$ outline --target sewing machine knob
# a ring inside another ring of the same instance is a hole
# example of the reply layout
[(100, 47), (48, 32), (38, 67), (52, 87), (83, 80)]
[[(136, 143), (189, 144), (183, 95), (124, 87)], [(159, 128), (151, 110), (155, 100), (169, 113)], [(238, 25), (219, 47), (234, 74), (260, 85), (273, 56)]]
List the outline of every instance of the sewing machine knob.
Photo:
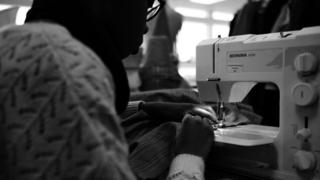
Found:
[(314, 73), (317, 69), (318, 65), (317, 57), (311, 53), (307, 52), (299, 55), (295, 58), (294, 65), (297, 72), (302, 74), (306, 75)]
[(315, 86), (314, 88), (311, 84), (305, 83), (296, 83), (298, 84), (294, 85), (291, 91), (291, 96), (293, 100), (297, 105), (301, 106), (305, 106), (310, 105), (316, 101), (318, 97), (317, 90), (316, 92)]
[(293, 167), (298, 170), (301, 171), (311, 171), (315, 170), (317, 164), (317, 160), (315, 155), (312, 152), (303, 150), (300, 150), (294, 154), (294, 163)]
[(311, 136), (312, 135), (311, 130), (307, 128), (302, 128), (304, 129), (300, 129), (296, 134), (296, 137), (300, 140), (304, 141), (308, 140)]

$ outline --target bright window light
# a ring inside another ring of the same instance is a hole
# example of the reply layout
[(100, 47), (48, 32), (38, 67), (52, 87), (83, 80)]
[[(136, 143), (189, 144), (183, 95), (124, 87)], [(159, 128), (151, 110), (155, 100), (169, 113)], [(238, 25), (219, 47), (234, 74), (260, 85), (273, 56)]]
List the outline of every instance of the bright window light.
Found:
[(190, 1), (195, 3), (208, 5), (220, 2), (225, 1), (226, 0), (190, 0)]
[(229, 13), (219, 12), (213, 12), (212, 14), (212, 18), (216, 20), (227, 21), (231, 21), (234, 17), (234, 15)]
[(13, 6), (9, 5), (1, 5), (0, 3), (0, 11), (7, 9)]
[(181, 63), (180, 62), (178, 71), (181, 76), (190, 84), (188, 85), (195, 86), (196, 84), (196, 73), (195, 62), (190, 62), (192, 63), (188, 62), (190, 63)]
[(207, 18), (208, 16), (208, 12), (204, 10), (190, 8), (178, 7), (174, 9), (176, 10), (176, 11), (180, 13), (184, 16), (190, 17), (203, 18)]
[(224, 37), (228, 37), (230, 29), (229, 25), (225, 25), (215, 24), (216, 25), (212, 25), (212, 30), (211, 32), (212, 38), (218, 38), (218, 36)]
[(28, 11), (30, 8), (30, 7), (23, 6), (19, 8), (16, 16), (16, 21), (15, 21), (17, 25), (21, 25), (24, 24), (25, 18), (26, 20), (26, 15)]
[(178, 35), (177, 38), (177, 45), (176, 43), (177, 51), (178, 55), (181, 62), (191, 62), (195, 60), (195, 57), (196, 47), (200, 41), (201, 41), (208, 38), (208, 28), (207, 24), (198, 22), (188, 21), (184, 21), (181, 30)]

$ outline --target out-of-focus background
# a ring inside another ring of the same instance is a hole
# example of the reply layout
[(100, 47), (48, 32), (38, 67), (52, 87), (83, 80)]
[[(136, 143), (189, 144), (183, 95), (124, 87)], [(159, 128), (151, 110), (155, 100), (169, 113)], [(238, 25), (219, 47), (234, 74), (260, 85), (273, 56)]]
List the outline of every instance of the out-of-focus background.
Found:
[[(223, 37), (228, 36), (229, 30), (229, 22), (233, 19), (234, 15), (248, 0), (167, 0), (167, 3), (170, 7), (184, 16), (182, 27), (177, 36), (176, 47), (176, 52), (179, 58), (179, 73), (192, 84), (195, 85), (195, 47), (202, 39), (215, 38), (219, 35)], [(26, 13), (33, 0), (0, 0), (0, 26), (11, 23), (23, 24)]]
[[(137, 89), (143, 81), (149, 81), (160, 74), (164, 74), (167, 77), (161, 77), (162, 79), (171, 78), (177, 78), (175, 71), (191, 86), (196, 86), (195, 75), (196, 70), (195, 65), (196, 47), (199, 42), (206, 39), (246, 34), (261, 34), (273, 32), (293, 30), (298, 30), (303, 27), (319, 25), (319, 18), (317, 19), (318, 6), (317, 1), (290, 0), (165, 0), (167, 5), (165, 13), (160, 14), (148, 24), (152, 27), (150, 33), (145, 37), (145, 41), (141, 48), (141, 52), (131, 60), (127, 61), (125, 65), (128, 70), (128, 76), (133, 90)], [(9, 24), (23, 24), (26, 14), (33, 0), (0, 0), (0, 27)], [(145, 75), (140, 68), (146, 59), (159, 62), (150, 64), (155, 68), (151, 70), (147, 68), (147, 76), (151, 74), (150, 79), (138, 79)], [(156, 50), (168, 43), (159, 36), (168, 36), (170, 49), (160, 52)], [(152, 47), (156, 52), (152, 51), (151, 58), (147, 53), (149, 38), (147, 37), (151, 37)], [(162, 63), (167, 60), (176, 64), (177, 70), (172, 69), (168, 66)], [(158, 59), (154, 54), (161, 54), (162, 58)], [(161, 86), (161, 88), (172, 88), (169, 86)], [(173, 55), (174, 58), (168, 57), (164, 55)], [(289, 1), (291, 5), (289, 9), (288, 5)], [(180, 85), (172, 87), (182, 87)], [(155, 84), (160, 87), (159, 83)], [(153, 85), (153, 88), (158, 88)], [(163, 68), (167, 67), (170, 69)]]
[(246, 0), (172, 0), (168, 3), (178, 12), (184, 16), (184, 21), (180, 32), (177, 37), (177, 52), (179, 56), (180, 62), (179, 69), (179, 73), (185, 78), (192, 84), (194, 84), (193, 79), (195, 75), (195, 47), (201, 40), (211, 38), (217, 38), (219, 34), (223, 37), (228, 36), (230, 28), (229, 25), (230, 21), (234, 18), (234, 14), (248, 1)]

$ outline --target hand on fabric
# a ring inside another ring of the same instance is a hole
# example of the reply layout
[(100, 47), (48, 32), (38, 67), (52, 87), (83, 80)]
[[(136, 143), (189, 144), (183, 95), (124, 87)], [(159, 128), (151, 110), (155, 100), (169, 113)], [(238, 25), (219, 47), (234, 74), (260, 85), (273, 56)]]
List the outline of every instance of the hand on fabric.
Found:
[(211, 146), (214, 140), (214, 131), (211, 125), (210, 120), (211, 122), (213, 117), (212, 114), (213, 110), (209, 108), (208, 109), (196, 107), (192, 111), (191, 113), (187, 113), (184, 117), (182, 121), (182, 125), (180, 133), (178, 135), (176, 143), (176, 154), (190, 154), (202, 157), (205, 160), (209, 153), (210, 152)]
[(194, 105), (194, 107), (188, 111), (185, 112), (188, 113), (192, 115), (198, 115), (202, 117), (204, 117), (208, 119), (210, 124), (214, 124), (218, 123), (217, 119), (217, 115), (216, 113), (211, 106), (205, 105)]

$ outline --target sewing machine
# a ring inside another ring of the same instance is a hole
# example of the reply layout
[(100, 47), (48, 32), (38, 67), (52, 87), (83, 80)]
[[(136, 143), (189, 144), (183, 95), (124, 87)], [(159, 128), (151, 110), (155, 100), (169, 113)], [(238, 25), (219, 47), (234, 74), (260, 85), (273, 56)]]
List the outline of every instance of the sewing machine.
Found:
[(219, 98), (216, 91), (217, 83), (221, 89), (221, 99), (225, 102), (241, 102), (255, 85), (261, 83), (273, 84), (279, 91), (279, 117), (279, 125), (275, 127), (260, 125), (246, 125), (228, 128), (222, 128), (215, 131), (215, 145), (209, 158), (207, 172), (208, 177), (213, 177), (212, 169), (225, 172), (229, 174), (240, 175), (246, 179), (309, 180), (320, 180), (320, 102), (319, 98), (320, 86), (320, 27), (311, 27), (296, 31), (256, 35), (245, 35), (205, 40), (198, 45), (196, 51), (196, 77), (199, 94), (202, 100), (209, 103), (216, 102)]

